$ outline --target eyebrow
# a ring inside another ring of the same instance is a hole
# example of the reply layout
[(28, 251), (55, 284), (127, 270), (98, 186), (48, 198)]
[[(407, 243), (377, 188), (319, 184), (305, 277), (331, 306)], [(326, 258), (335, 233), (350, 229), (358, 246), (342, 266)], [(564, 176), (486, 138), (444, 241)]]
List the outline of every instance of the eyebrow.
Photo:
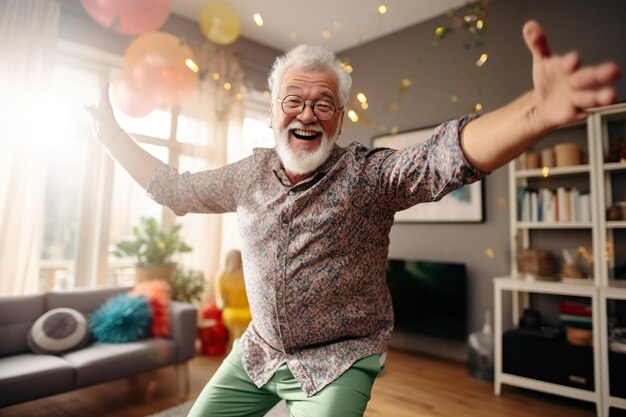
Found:
[[(330, 92), (326, 91), (322, 91), (320, 94), (318, 99), (323, 98), (331, 100), (329, 101), (334, 101), (336, 97)], [(285, 89), (287, 93), (292, 93), (299, 90), (303, 90), (301, 89), (303, 88), (297, 85), (287, 85)]]

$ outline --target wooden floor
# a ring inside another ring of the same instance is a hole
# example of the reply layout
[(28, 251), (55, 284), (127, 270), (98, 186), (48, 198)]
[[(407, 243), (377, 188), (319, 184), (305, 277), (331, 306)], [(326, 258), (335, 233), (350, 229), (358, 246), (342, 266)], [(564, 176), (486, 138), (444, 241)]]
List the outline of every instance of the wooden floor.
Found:
[[(595, 409), (592, 404), (505, 386), (500, 397), (493, 396), (493, 384), (472, 378), (467, 373), (465, 364), (394, 350), (389, 352), (384, 372), (375, 383), (371, 399), (365, 417), (524, 417), (537, 416), (564, 417), (595, 417)], [(127, 417), (143, 417), (196, 397), (223, 358), (199, 356), (190, 362), (191, 392), (189, 398), (180, 398), (177, 393), (175, 368), (167, 368), (132, 379), (103, 384), (6, 408), (0, 409), (0, 417), (99, 417), (104, 416)], [(152, 379), (156, 379), (157, 384), (151, 399), (145, 402), (142, 395)]]

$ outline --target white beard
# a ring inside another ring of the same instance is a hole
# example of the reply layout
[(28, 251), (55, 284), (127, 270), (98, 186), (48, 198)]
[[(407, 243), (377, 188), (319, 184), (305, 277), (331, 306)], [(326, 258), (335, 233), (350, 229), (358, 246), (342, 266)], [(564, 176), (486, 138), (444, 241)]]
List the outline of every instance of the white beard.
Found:
[(338, 136), (338, 132), (334, 134), (330, 139), (325, 132), (319, 129), (322, 133), (320, 140), (320, 144), (317, 149), (311, 152), (306, 150), (294, 151), (289, 147), (289, 133), (291, 129), (310, 129), (311, 127), (296, 121), (292, 121), (288, 127), (281, 131), (276, 127), (273, 128), (276, 141), (276, 151), (280, 158), (284, 168), (291, 173), (298, 175), (307, 174), (313, 172), (327, 160), (333, 149)]

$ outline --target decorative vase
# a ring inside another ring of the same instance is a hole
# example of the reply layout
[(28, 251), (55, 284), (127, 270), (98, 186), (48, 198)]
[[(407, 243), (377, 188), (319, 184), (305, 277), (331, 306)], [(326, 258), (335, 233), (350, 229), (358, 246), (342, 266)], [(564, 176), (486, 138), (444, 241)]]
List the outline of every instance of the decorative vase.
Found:
[(176, 267), (175, 262), (170, 264), (148, 265), (137, 265), (135, 273), (135, 282), (138, 283), (147, 281), (160, 280), (169, 281), (170, 278)]

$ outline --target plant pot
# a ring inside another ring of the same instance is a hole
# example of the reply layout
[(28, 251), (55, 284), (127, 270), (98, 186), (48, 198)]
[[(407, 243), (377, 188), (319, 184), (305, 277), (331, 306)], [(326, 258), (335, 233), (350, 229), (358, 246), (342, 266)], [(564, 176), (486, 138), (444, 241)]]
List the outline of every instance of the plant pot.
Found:
[(156, 280), (161, 280), (169, 282), (170, 278), (176, 267), (175, 263), (170, 264), (160, 265), (137, 265), (135, 273), (135, 282), (137, 283)]

